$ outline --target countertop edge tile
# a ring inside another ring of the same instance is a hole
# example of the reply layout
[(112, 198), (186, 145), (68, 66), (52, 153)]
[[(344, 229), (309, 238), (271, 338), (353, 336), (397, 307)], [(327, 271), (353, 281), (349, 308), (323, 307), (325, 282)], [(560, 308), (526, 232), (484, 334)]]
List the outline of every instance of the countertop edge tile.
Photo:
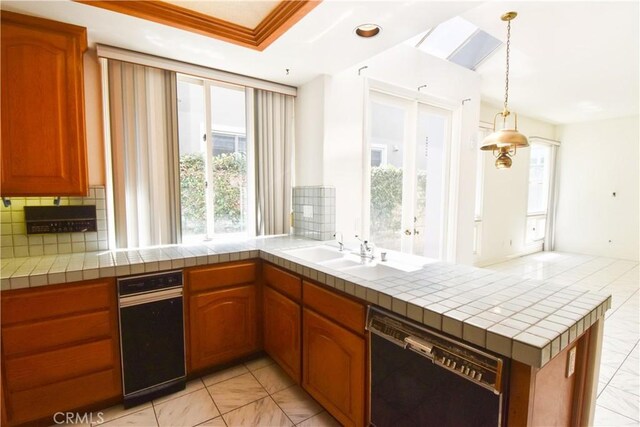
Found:
[(172, 245), (150, 248), (2, 259), (1, 290), (5, 291), (102, 278), (139, 274), (256, 258), (260, 258), (301, 275), (304, 279), (318, 282), (437, 330), (535, 367), (541, 367), (579, 337), (606, 314), (612, 303), (611, 294), (593, 291), (573, 285), (524, 278), (474, 267), (429, 260), (417, 271), (401, 272), (385, 278), (369, 281), (287, 254), (288, 250), (327, 244), (294, 236), (278, 236), (235, 242), (210, 242), (198, 245)]

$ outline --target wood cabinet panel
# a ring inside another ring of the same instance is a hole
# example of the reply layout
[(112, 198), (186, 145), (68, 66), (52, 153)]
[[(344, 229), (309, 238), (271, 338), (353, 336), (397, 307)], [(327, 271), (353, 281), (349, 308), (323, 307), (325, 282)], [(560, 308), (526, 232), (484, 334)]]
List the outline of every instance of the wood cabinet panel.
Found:
[(15, 425), (38, 420), (52, 416), (54, 412), (79, 410), (87, 406), (111, 403), (122, 395), (115, 281), (111, 278), (70, 284), (2, 292), (2, 349), (3, 399), (6, 406), (7, 425)]
[(52, 287), (3, 292), (1, 303), (2, 309), (1, 318), (3, 327), (15, 323), (37, 321), (55, 317), (66, 316), (86, 312), (108, 310), (115, 302), (115, 290), (114, 279), (109, 278)]
[[(110, 369), (89, 375), (79, 377), (23, 391), (12, 393), (10, 412), (11, 425), (15, 425), (52, 416), (56, 412), (80, 408), (100, 402), (109, 400), (121, 395), (121, 375), (119, 369)], [(47, 425), (54, 424), (50, 418)]]
[(257, 269), (255, 261), (218, 265), (203, 268), (199, 267), (185, 271), (186, 281), (188, 288), (190, 292), (198, 292), (207, 290), (251, 283), (255, 282), (257, 277)]
[(113, 342), (108, 339), (86, 344), (65, 348), (58, 350), (34, 354), (28, 356), (6, 359), (5, 364), (6, 382), (9, 391), (18, 391), (33, 388), (60, 381), (74, 377), (112, 368), (114, 363), (113, 358)]
[(190, 347), (191, 369), (197, 370), (232, 360), (259, 350), (259, 341), (257, 323), (257, 291), (255, 285), (248, 285), (192, 295), (189, 299)]
[(299, 277), (266, 263), (263, 268), (263, 274), (265, 282), (273, 288), (297, 302), (301, 301), (302, 291), (302, 282)]
[(337, 419), (343, 426), (363, 426), (365, 417), (364, 413), (365, 405), (365, 340), (359, 336), (305, 308), (303, 314), (303, 387)]
[(91, 313), (38, 322), (5, 327), (2, 332), (2, 340), (5, 351), (5, 357), (27, 353), (49, 350), (56, 347), (68, 345), (78, 342), (109, 337), (111, 332), (111, 317), (108, 311), (100, 311)]
[(84, 107), (83, 55), (87, 45), (85, 28), (3, 11), (2, 16), (2, 53), (1, 80), (2, 96), (2, 155), (1, 190), (3, 196), (36, 195), (84, 195), (88, 193)]
[(280, 366), (289, 376), (299, 383), (301, 378), (301, 308), (299, 304), (267, 286), (263, 291), (263, 300), (264, 320), (263, 325), (264, 349)]
[(360, 334), (364, 334), (365, 320), (366, 315), (364, 305), (305, 281), (303, 283), (303, 303), (336, 322)]
[[(589, 356), (587, 352), (591, 330), (587, 330), (581, 337), (558, 354), (541, 368), (535, 368), (513, 360), (511, 361), (508, 416), (508, 425), (516, 427), (527, 426), (552, 426), (584, 425), (581, 418), (585, 383), (586, 368)], [(575, 371), (570, 377), (566, 377), (570, 351), (576, 349)]]

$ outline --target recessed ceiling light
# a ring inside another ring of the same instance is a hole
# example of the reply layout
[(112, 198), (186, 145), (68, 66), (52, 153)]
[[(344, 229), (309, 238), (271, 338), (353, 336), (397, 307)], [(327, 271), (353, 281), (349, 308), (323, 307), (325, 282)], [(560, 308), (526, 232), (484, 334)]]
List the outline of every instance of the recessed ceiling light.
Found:
[(370, 38), (375, 36), (379, 34), (381, 30), (381, 27), (375, 24), (363, 24), (356, 27), (355, 32), (358, 36), (365, 38)]

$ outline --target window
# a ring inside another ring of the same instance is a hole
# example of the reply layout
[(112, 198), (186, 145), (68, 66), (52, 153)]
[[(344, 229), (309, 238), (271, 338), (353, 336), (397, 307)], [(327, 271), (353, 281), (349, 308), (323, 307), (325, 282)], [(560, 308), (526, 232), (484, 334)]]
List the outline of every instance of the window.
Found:
[(472, 70), (476, 70), (480, 64), (501, 46), (502, 42), (488, 33), (480, 29), (475, 25), (459, 16), (455, 16), (433, 28), (410, 39), (406, 43), (411, 45), (426, 53), (449, 61)]
[(224, 235), (245, 233), (248, 228), (249, 196), (249, 182), (254, 182), (250, 179), (247, 164), (246, 121), (245, 88), (190, 77), (180, 76), (178, 83), (178, 116), (182, 241), (186, 243), (196, 242)]
[(546, 222), (548, 202), (550, 185), (549, 184), (550, 176), (551, 148), (548, 144), (536, 143), (532, 143), (530, 152), (527, 220), (526, 239), (527, 243), (542, 241), (545, 236)]
[(371, 153), (371, 167), (379, 167), (383, 166), (387, 164), (387, 149), (386, 145), (372, 144)]

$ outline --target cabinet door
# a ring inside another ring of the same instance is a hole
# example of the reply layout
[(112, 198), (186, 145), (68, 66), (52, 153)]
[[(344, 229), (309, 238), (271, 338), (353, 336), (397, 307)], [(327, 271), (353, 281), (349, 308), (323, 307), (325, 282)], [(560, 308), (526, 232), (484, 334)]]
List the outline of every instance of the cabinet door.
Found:
[(309, 310), (304, 308), (303, 321), (303, 387), (320, 403), (342, 424), (346, 426), (364, 426), (365, 379), (365, 342), (363, 338)]
[(84, 111), (83, 53), (86, 48), (86, 30), (80, 27), (3, 11), (2, 15), (1, 64), (2, 152), (1, 192), (3, 196), (36, 195), (40, 196), (84, 195), (88, 192), (87, 180)]
[(257, 329), (257, 316), (256, 285), (251, 285), (243, 286), (197, 294), (190, 297), (191, 368), (197, 370), (235, 359), (258, 350), (259, 344)]
[(284, 371), (298, 383), (300, 383), (301, 355), (301, 310), (300, 305), (269, 287), (265, 287), (263, 295), (264, 301), (264, 321), (263, 325), (264, 347), (267, 353), (281, 366)]

